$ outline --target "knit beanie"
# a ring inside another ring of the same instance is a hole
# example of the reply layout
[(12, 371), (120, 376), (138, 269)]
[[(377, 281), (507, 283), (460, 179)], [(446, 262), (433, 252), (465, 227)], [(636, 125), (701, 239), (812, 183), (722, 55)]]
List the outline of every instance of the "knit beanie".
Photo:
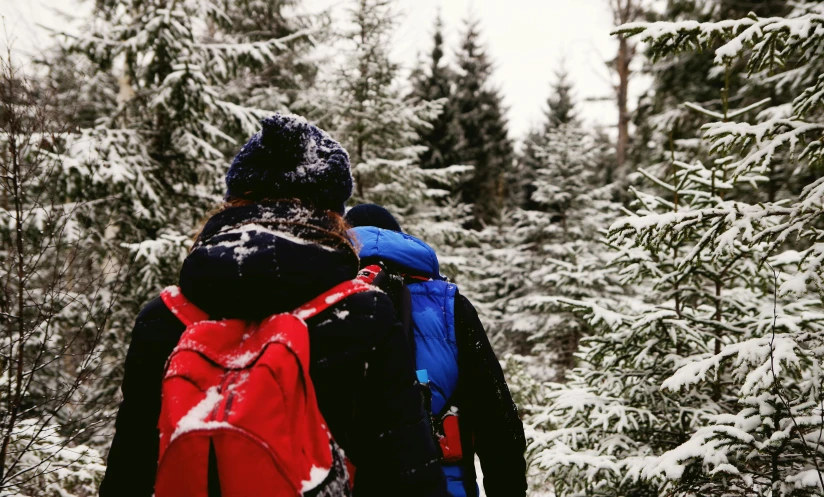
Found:
[(385, 208), (375, 204), (362, 204), (354, 207), (346, 213), (345, 219), (348, 224), (353, 227), (358, 227), (369, 226), (398, 232), (402, 232), (400, 225), (391, 213)]
[(318, 209), (327, 209), (343, 214), (345, 203), (352, 194), (353, 184), (348, 153), (341, 145), (322, 130), (311, 124), (300, 116), (277, 114), (261, 121), (262, 129), (251, 138), (234, 159), (226, 176), (226, 200), (237, 198), (258, 201), (266, 199), (297, 199), (310, 204)]

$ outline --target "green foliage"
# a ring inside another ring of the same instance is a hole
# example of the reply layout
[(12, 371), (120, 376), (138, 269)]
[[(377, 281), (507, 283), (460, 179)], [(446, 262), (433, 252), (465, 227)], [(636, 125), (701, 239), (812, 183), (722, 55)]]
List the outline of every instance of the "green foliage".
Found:
[(571, 123), (578, 120), (574, 98), (572, 83), (568, 80), (569, 76), (565, 69), (563, 68), (555, 73), (556, 80), (552, 85), (552, 91), (550, 96), (547, 101), (546, 121), (543, 129), (548, 132), (552, 128)]
[[(744, 77), (726, 78), (720, 113), (694, 103), (689, 106), (710, 122), (703, 126), (709, 167), (700, 160), (683, 161), (670, 142), (670, 161), (639, 172), (647, 186), (632, 191), (636, 198), (631, 214), (612, 224), (609, 239), (617, 272), (637, 298), (618, 298), (598, 304), (584, 299), (554, 299), (580, 312), (598, 332), (581, 343), (580, 362), (565, 386), (549, 385), (550, 404), (534, 417), (533, 462), (558, 495), (750, 495), (791, 496), (819, 495), (824, 488), (820, 439), (824, 425), (820, 370), (824, 364), (824, 312), (820, 292), (821, 217), (824, 212), (816, 152), (822, 116), (813, 102), (818, 79), (821, 3), (803, 4), (785, 18), (751, 16), (738, 20), (635, 23), (618, 28), (619, 33), (638, 34), (648, 42), (652, 58), (672, 56), (694, 49), (715, 47), (715, 64), (727, 71), (744, 71), (759, 84), (748, 84), (748, 90), (774, 84), (794, 94), (793, 104), (763, 109), (764, 101), (731, 110), (729, 81)], [(782, 199), (757, 194), (775, 168), (791, 166), (801, 182), (801, 196)], [(755, 123), (730, 121), (748, 116), (761, 107)]]
[(65, 170), (71, 173), (65, 194), (92, 206), (84, 220), (100, 257), (91, 267), (131, 268), (101, 295), (113, 306), (99, 349), (101, 368), (94, 379), (83, 384), (85, 400), (80, 409), (86, 422), (105, 420), (101, 428), (83, 434), (90, 442), (108, 445), (130, 329), (140, 308), (167, 285), (174, 283), (192, 238), (206, 214), (221, 201), (225, 167), (240, 145), (258, 130), (258, 120), (285, 106), (315, 69), (303, 61), (313, 29), (311, 19), (289, 17), (294, 2), (215, 2), (208, 0), (149, 2), (141, 0), (110, 0), (98, 2), (86, 29), (76, 37), (65, 36), (72, 60), (85, 70), (61, 81), (63, 107), (70, 108), (78, 96), (90, 115), (63, 137)]
[(421, 166), (426, 169), (439, 168), (460, 164), (460, 145), (462, 138), (462, 131), (457, 120), (457, 111), (455, 97), (455, 78), (454, 71), (444, 63), (443, 25), (439, 16), (436, 20), (433, 47), (427, 67), (419, 65), (412, 74), (413, 89), (409, 97), (412, 101), (442, 101), (442, 112), (432, 121), (431, 126), (418, 128), (419, 137), (415, 142), (422, 150), (419, 157)]
[(512, 166), (513, 156), (513, 147), (508, 137), (507, 126), (500, 94), (490, 83), (492, 65), (480, 41), (479, 21), (470, 19), (466, 24), (458, 56), (458, 69), (456, 79), (457, 90), (455, 100), (458, 114), (457, 119), (463, 134), (459, 157), (461, 162), (475, 167), (475, 177), (462, 191), (463, 201), (474, 205), (474, 215), (477, 223), (484, 224), (496, 219), (509, 194), (505, 182), (505, 175)]

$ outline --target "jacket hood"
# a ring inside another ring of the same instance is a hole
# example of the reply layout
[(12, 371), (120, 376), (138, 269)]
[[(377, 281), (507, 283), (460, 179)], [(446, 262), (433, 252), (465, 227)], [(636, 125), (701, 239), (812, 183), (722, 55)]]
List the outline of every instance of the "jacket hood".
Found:
[(311, 211), (291, 202), (276, 202), (229, 208), (213, 216), (206, 224), (181, 270), (179, 283), (183, 293), (191, 302), (214, 318), (261, 319), (273, 314), (290, 311), (336, 285), (357, 276), (359, 261), (354, 249), (343, 239), (334, 234), (334, 221), (325, 214)]
[(371, 259), (389, 262), (413, 274), (435, 279), (444, 279), (439, 273), (439, 262), (435, 251), (426, 243), (408, 234), (392, 231), (370, 226), (363, 226), (350, 229), (350, 236), (359, 250), (360, 259), (366, 260)]

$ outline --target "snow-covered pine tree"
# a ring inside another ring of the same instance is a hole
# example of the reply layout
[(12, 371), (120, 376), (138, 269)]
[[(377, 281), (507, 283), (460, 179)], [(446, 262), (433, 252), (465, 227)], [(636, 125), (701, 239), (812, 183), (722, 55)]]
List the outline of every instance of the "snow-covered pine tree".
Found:
[(529, 210), (541, 210), (541, 206), (532, 199), (532, 195), (535, 190), (536, 171), (542, 167), (543, 162), (538, 156), (538, 150), (545, 142), (545, 136), (555, 127), (572, 122), (576, 117), (575, 105), (572, 86), (568, 79), (568, 73), (563, 65), (555, 74), (555, 80), (551, 85), (544, 112), (544, 120), (528, 132), (523, 142), (523, 146), (518, 158), (518, 166), (516, 171), (518, 187), (521, 198), (518, 204), (522, 207)]
[(309, 35), (306, 31), (293, 32), (282, 38), (252, 39), (231, 23), (231, 16), (216, 3), (208, 0), (166, 1), (108, 0), (99, 2), (84, 34), (69, 40), (73, 51), (84, 56), (90, 71), (79, 83), (89, 89), (78, 92), (104, 101), (95, 108), (94, 126), (77, 130), (66, 138), (70, 169), (74, 174), (70, 198), (98, 201), (87, 222), (94, 228), (101, 261), (133, 268), (119, 294), (108, 293), (114, 305), (106, 340), (102, 345), (104, 370), (96, 382), (88, 384), (87, 409), (100, 405), (112, 412), (127, 342), (127, 334), (140, 307), (165, 285), (173, 283), (199, 223), (220, 200), (226, 164), (246, 138), (258, 129), (258, 120), (276, 109), (260, 109), (237, 99), (238, 79), (253, 78), (257, 71), (270, 70), (281, 61), (280, 55)]
[(587, 324), (547, 298), (561, 294), (576, 299), (590, 297), (593, 301), (620, 290), (611, 271), (604, 269), (602, 231), (619, 212), (619, 207), (610, 201), (610, 188), (601, 188), (596, 167), (601, 150), (596, 146), (595, 136), (586, 130), (576, 116), (576, 107), (571, 95), (572, 89), (564, 73), (559, 73), (548, 102), (549, 108), (542, 131), (533, 133), (524, 150), (527, 166), (533, 169), (533, 183), (526, 185), (533, 209), (515, 210), (510, 213), (513, 228), (505, 239), (507, 244), (517, 240), (518, 251), (505, 265), (518, 276), (509, 278), (511, 287), (503, 300), (501, 327), (508, 331), (510, 344), (520, 344), (514, 350), (539, 356), (544, 367), (543, 378), (562, 379), (566, 369), (572, 366), (574, 353), (580, 338), (588, 333)]
[[(651, 238), (641, 235), (639, 226), (657, 226), (658, 219), (706, 213), (722, 190), (729, 190), (715, 170), (708, 170), (700, 164), (673, 163), (675, 174), (671, 196), (664, 197), (637, 192), (636, 216), (617, 222), (611, 240), (617, 254), (612, 264), (619, 269), (623, 284), (634, 286), (638, 299), (598, 302), (560, 298), (554, 300), (584, 310), (596, 335), (584, 340), (579, 355), (582, 364), (568, 375), (570, 383), (547, 394), (551, 403), (534, 421), (549, 431), (535, 435), (532, 447), (536, 466), (544, 470), (548, 482), (561, 496), (594, 490), (616, 496), (662, 492), (665, 486), (656, 480), (641, 477), (662, 455), (683, 443), (711, 417), (729, 413), (735, 405), (735, 395), (729, 390), (733, 380), (727, 371), (720, 372), (715, 379), (683, 395), (661, 390), (661, 385), (694, 355), (713, 354), (724, 344), (737, 341), (749, 326), (769, 324), (765, 294), (747, 290), (748, 283), (762, 289), (765, 284), (755, 259), (764, 251), (742, 246), (715, 259), (702, 253), (702, 242), (708, 228), (698, 223), (679, 231), (659, 232)], [(712, 175), (717, 175), (714, 194)]]
[(569, 75), (562, 61), (562, 66), (555, 74), (556, 79), (552, 85), (552, 90), (547, 100), (547, 107), (545, 111), (545, 131), (563, 124), (570, 123), (578, 119), (578, 114), (574, 97), (572, 84), (569, 80)]
[[(571, 86), (563, 77), (559, 77), (550, 96), (546, 122), (541, 129), (534, 131), (524, 149), (528, 166), (532, 168), (534, 180), (528, 185), (531, 202), (528, 209), (513, 209), (505, 211), (499, 226), (490, 226), (479, 233), (485, 257), (469, 286), (479, 298), (481, 312), (499, 352), (514, 352), (505, 356), (505, 370), (515, 399), (526, 422), (531, 423), (540, 418), (548, 390), (543, 383), (551, 380), (564, 381), (566, 370), (574, 364), (574, 356), (580, 338), (591, 333), (590, 324), (575, 315), (555, 298), (560, 295), (602, 304), (623, 293), (615, 270), (606, 266), (603, 236), (610, 219), (615, 219), (620, 212), (620, 206), (612, 202), (612, 186), (604, 187), (598, 166), (609, 151), (602, 149), (600, 137), (586, 130), (578, 119)], [(546, 482), (542, 477), (530, 478), (537, 491)]]
[(425, 148), (416, 144), (419, 129), (431, 129), (431, 123), (441, 112), (443, 100), (407, 99), (403, 97), (400, 81), (400, 68), (389, 56), (395, 22), (395, 2), (388, 0), (357, 0), (350, 10), (350, 30), (341, 34), (344, 54), (341, 65), (333, 68), (322, 83), (326, 93), (313, 95), (315, 111), (310, 114), (335, 135), (350, 153), (356, 185), (353, 203), (371, 202), (383, 205), (399, 218), (405, 229), (415, 232), (416, 218), (426, 218), (427, 223), (447, 221), (437, 208), (441, 203), (447, 203), (450, 191), (466, 177), (471, 168), (455, 165), (440, 169), (425, 170), (419, 166), (419, 155)]
[[(596, 168), (597, 158), (603, 151), (598, 149), (594, 136), (574, 120), (564, 124), (560, 124), (548, 131), (537, 154), (544, 164), (538, 171), (531, 199), (540, 206), (550, 222), (534, 232), (532, 241), (538, 250), (536, 264), (530, 276), (533, 286), (529, 293), (538, 299), (528, 297), (517, 302), (523, 305), (541, 307), (542, 295), (564, 295), (575, 299), (588, 297), (594, 301), (621, 291), (612, 270), (604, 268), (605, 264), (603, 245), (604, 226), (620, 214), (620, 206), (611, 201), (611, 186), (600, 187)], [(572, 354), (577, 348), (578, 340), (589, 332), (583, 324), (556, 309), (542, 309), (546, 320), (543, 325), (530, 339), (557, 353), (559, 373), (572, 366)]]
[(243, 68), (232, 78), (233, 84), (226, 87), (231, 93), (226, 97), (235, 102), (264, 109), (283, 110), (296, 109), (298, 100), (314, 85), (318, 70), (317, 61), (312, 58), (315, 45), (327, 42), (332, 32), (324, 15), (306, 14), (302, 0), (224, 0), (222, 6), (229, 22), (221, 24), (221, 29), (235, 41), (264, 42), (274, 39), (282, 40), (288, 46), (288, 50), (278, 50), (273, 59), (251, 60), (252, 67)]
[(436, 19), (432, 50), (429, 59), (414, 70), (411, 78), (413, 87), (409, 98), (414, 101), (442, 101), (442, 112), (431, 122), (431, 126), (423, 127), (418, 130), (419, 137), (415, 144), (423, 148), (419, 160), (424, 169), (442, 168), (461, 163), (458, 153), (461, 140), (461, 130), (457, 120), (457, 111), (455, 99), (454, 77), (452, 69), (443, 61), (444, 53), (443, 23), (439, 13)]
[[(600, 333), (585, 342), (580, 354), (582, 362), (568, 385), (551, 393), (552, 401), (535, 423), (549, 429), (534, 438), (535, 461), (559, 496), (593, 492), (601, 494), (734, 495), (802, 496), (824, 493), (821, 446), (824, 417), (821, 370), (824, 363), (824, 317), (821, 286), (824, 248), (820, 227), (824, 208), (824, 182), (816, 172), (821, 164), (822, 96), (820, 44), (824, 42), (824, 2), (800, 3), (788, 17), (751, 17), (713, 22), (667, 22), (627, 24), (618, 31), (626, 35), (640, 33), (656, 57), (709, 46), (720, 40), (714, 63), (726, 69), (742, 58), (750, 77), (770, 83), (793, 96), (792, 104), (762, 110), (756, 123), (733, 122), (751, 109), (732, 110), (723, 92), (719, 111), (698, 109), (715, 120), (702, 128), (714, 159), (711, 166), (671, 160), (671, 175), (662, 177), (641, 171), (664, 195), (636, 191), (635, 213), (614, 223), (610, 237), (623, 278), (637, 286), (639, 299), (606, 307), (568, 300), (569, 304), (585, 311)], [(792, 160), (797, 175), (808, 180), (799, 198), (751, 203), (752, 189), (763, 183), (778, 160)], [(776, 277), (769, 265), (781, 271)]]
[[(440, 110), (440, 102), (411, 103), (403, 100), (398, 79), (400, 68), (388, 55), (396, 22), (395, 2), (391, 0), (354, 0), (348, 11), (348, 28), (339, 35), (343, 60), (324, 75), (325, 95), (314, 95), (319, 121), (335, 132), (350, 154), (356, 180), (363, 173), (357, 169), (373, 159), (398, 160), (414, 158), (418, 149), (412, 149), (417, 126), (425, 126)], [(358, 194), (371, 185), (361, 179), (357, 187)]]
[[(706, 119), (704, 115), (694, 110), (693, 104), (702, 107), (719, 107), (721, 93), (727, 85), (732, 93), (726, 97), (740, 108), (770, 97), (775, 105), (783, 96), (770, 85), (764, 85), (757, 79), (747, 79), (743, 61), (733, 61), (729, 71), (714, 64), (712, 50), (679, 53), (664, 59), (646, 58), (643, 71), (652, 78), (650, 88), (642, 95), (634, 112), (635, 135), (629, 155), (634, 163), (649, 168), (657, 166), (656, 173), (661, 174), (668, 169), (672, 152), (681, 160), (697, 159), (708, 161), (707, 147), (697, 138)], [(691, 20), (706, 22), (743, 17), (752, 12), (763, 17), (786, 14), (788, 8), (786, 0), (748, 0), (732, 2), (720, 0), (669, 0), (660, 13), (649, 9), (646, 15), (654, 20)], [(775, 188), (779, 189), (785, 180), (776, 178)], [(721, 42), (715, 41), (712, 48), (717, 48)], [(768, 186), (765, 193), (774, 187)]]
[(460, 148), (459, 158), (461, 162), (475, 167), (475, 176), (462, 191), (464, 202), (472, 204), (477, 227), (495, 220), (506, 203), (509, 195), (506, 183), (506, 174), (513, 164), (513, 147), (508, 135), (507, 124), (499, 91), (491, 83), (492, 64), (480, 40), (480, 22), (471, 17), (466, 23), (458, 56), (458, 67), (455, 78), (457, 91), (455, 98), (459, 123), (463, 138)]

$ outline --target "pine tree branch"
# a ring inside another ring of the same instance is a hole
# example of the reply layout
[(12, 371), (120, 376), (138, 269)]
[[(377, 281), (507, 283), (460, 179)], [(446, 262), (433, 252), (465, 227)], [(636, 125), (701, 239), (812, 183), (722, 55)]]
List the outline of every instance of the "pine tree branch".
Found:
[[(773, 378), (774, 392), (784, 406), (794, 427), (794, 430), (800, 440), (802, 449), (807, 457), (811, 457), (818, 476), (822, 491), (824, 491), (824, 475), (819, 465), (817, 453), (818, 444), (816, 444), (816, 451), (811, 454), (805, 438), (796, 420), (788, 401), (784, 397), (781, 391), (780, 381), (776, 375), (774, 353), (774, 343), (776, 335), (777, 312), (778, 280), (779, 273), (767, 262), (768, 267), (772, 270), (774, 278), (773, 305), (773, 318), (769, 351), (770, 355), (770, 368)], [(819, 427), (819, 441), (821, 436), (821, 430), (824, 430), (824, 426)]]

